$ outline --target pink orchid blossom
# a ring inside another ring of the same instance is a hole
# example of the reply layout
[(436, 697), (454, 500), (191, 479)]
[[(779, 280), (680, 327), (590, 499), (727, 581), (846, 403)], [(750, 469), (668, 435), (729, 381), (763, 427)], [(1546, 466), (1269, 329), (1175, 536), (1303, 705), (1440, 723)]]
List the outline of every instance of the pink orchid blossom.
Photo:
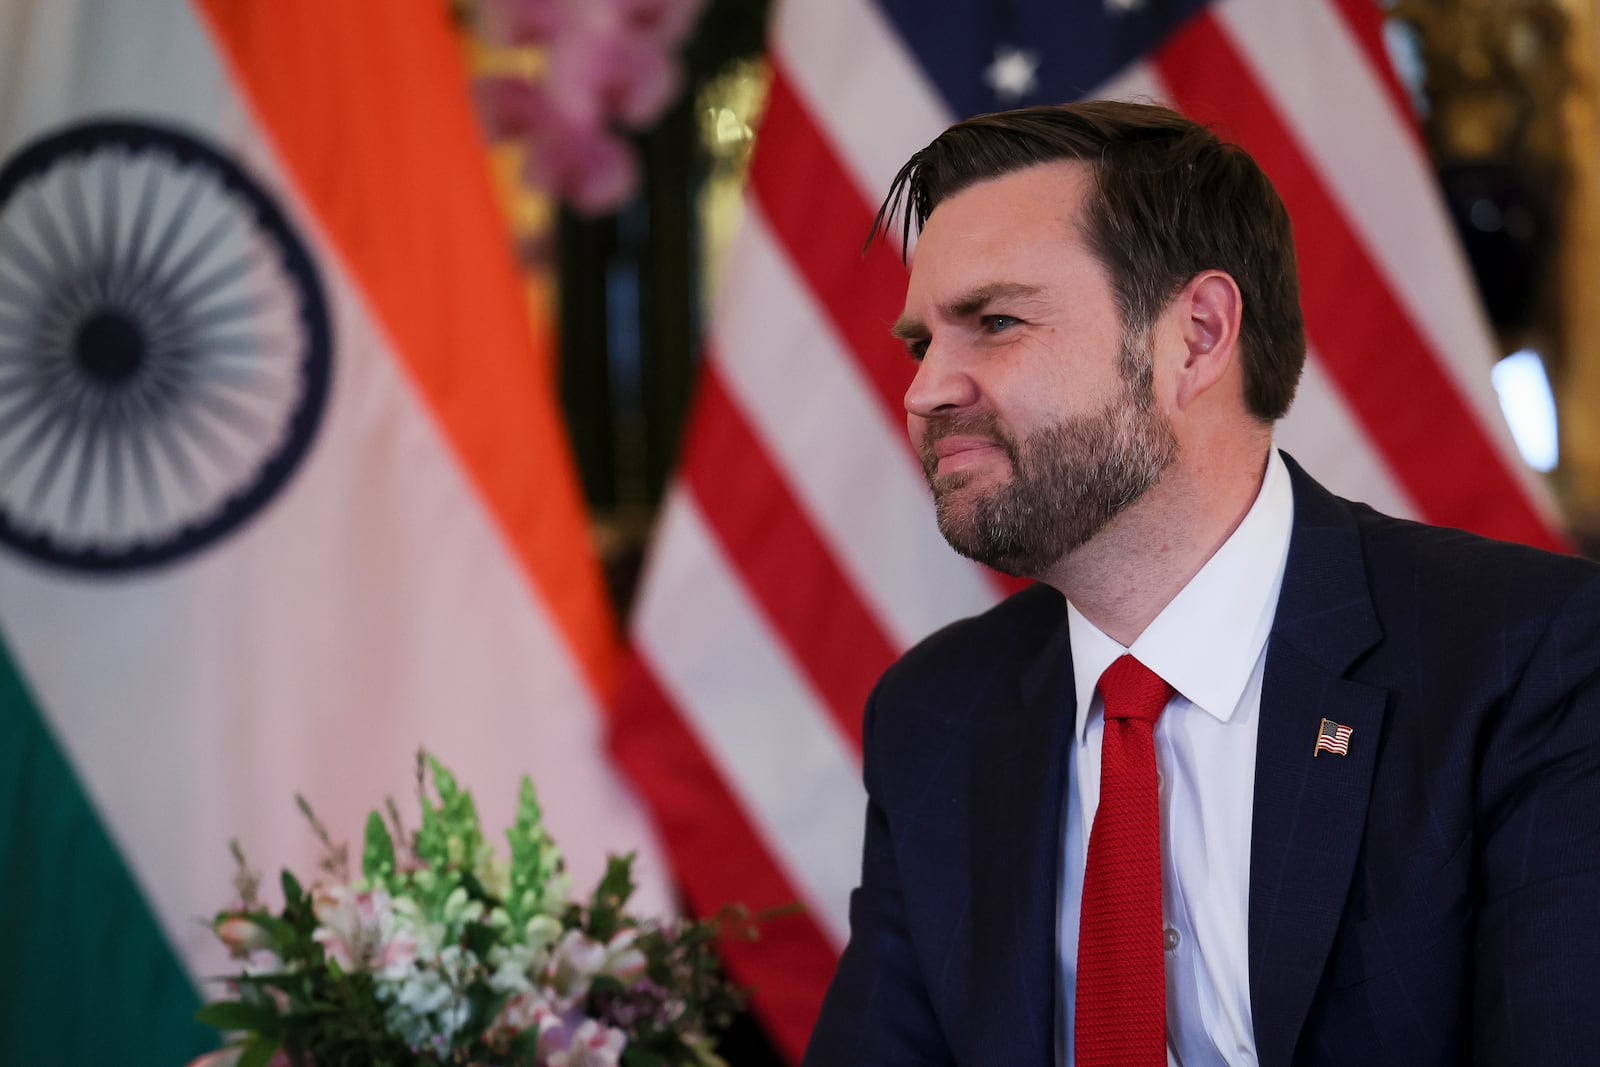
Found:
[(649, 35), (663, 46), (675, 46), (686, 39), (694, 25), (704, 5), (705, 0), (613, 0), (616, 7), (630, 26), (637, 31)]
[(485, 79), (478, 90), (490, 137), (520, 137), (526, 142), (526, 178), (585, 213), (598, 214), (618, 208), (637, 186), (637, 162), (618, 128), (643, 129), (653, 122), (681, 91), (683, 76), (675, 51), (694, 24), (705, 0), (490, 0), (484, 6), (485, 31), (501, 40), (545, 46), (545, 73), (538, 85), (510, 78)]
[(656, 41), (619, 21), (593, 21), (551, 42), (548, 52), (546, 86), (556, 107), (575, 119), (593, 124), (615, 121), (632, 128), (642, 128), (658, 117), (682, 87), (678, 60)]
[(626, 1036), (622, 1031), (607, 1027), (591, 1019), (583, 1022), (574, 1033), (566, 1049), (554, 1052), (548, 1059), (549, 1067), (616, 1067), (626, 1043)]

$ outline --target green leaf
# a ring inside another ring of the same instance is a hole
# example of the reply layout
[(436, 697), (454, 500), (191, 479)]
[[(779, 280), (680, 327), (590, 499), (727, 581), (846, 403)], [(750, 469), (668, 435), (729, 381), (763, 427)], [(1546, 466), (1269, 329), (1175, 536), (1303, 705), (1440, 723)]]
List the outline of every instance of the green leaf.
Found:
[(281, 883), (285, 901), (285, 910), (293, 909), (301, 905), (305, 895), (300, 883), (289, 870), (285, 869), (281, 873)]
[(637, 1045), (630, 1044), (624, 1048), (619, 1060), (620, 1067), (666, 1067), (667, 1060), (658, 1053)]
[(235, 1067), (265, 1067), (281, 1046), (280, 1040), (258, 1037), (249, 1041)]
[(592, 938), (602, 942), (609, 941), (622, 925), (623, 908), (636, 887), (630, 873), (635, 854), (630, 853), (622, 857), (609, 856), (606, 871), (592, 897), (587, 931)]
[(393, 840), (380, 814), (375, 811), (370, 813), (367, 821), (362, 863), (363, 874), (369, 882), (392, 888), (396, 869), (396, 858)]
[(205, 1005), (195, 1013), (195, 1021), (225, 1031), (250, 1031), (260, 1033), (275, 1034), (278, 1030), (280, 1022), (277, 1012), (270, 1006), (231, 1001), (222, 1001)]

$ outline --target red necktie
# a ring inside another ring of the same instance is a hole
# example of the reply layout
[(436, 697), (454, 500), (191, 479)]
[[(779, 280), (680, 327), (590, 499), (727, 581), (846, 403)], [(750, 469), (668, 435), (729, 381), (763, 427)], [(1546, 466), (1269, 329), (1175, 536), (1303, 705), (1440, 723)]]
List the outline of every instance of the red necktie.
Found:
[(1076, 1067), (1166, 1067), (1167, 1054), (1158, 786), (1152, 730), (1173, 691), (1168, 684), (1128, 654), (1108, 666), (1097, 685), (1105, 706), (1100, 799), (1090, 835), (1081, 908), (1074, 1029)]

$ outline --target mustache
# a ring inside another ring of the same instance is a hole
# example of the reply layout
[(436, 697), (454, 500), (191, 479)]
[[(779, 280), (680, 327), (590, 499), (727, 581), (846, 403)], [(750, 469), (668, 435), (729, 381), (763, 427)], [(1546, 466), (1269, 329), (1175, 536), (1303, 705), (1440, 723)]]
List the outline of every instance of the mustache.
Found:
[(938, 460), (933, 448), (939, 441), (951, 437), (974, 437), (990, 441), (1003, 451), (1014, 468), (1019, 460), (1019, 447), (1015, 439), (1004, 429), (994, 412), (975, 412), (925, 418), (925, 429), (918, 447), (919, 456), (925, 475), (931, 483), (937, 472)]

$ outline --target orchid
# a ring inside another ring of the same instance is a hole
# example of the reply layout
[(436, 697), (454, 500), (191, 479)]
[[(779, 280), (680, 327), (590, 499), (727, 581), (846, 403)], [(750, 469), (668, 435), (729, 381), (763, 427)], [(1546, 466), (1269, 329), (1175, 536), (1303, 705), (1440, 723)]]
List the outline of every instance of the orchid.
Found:
[(486, 35), (505, 44), (541, 46), (544, 53), (543, 76), (537, 83), (514, 77), (485, 78), (478, 93), (491, 137), (519, 137), (526, 142), (526, 178), (590, 215), (617, 209), (637, 185), (637, 162), (623, 135), (628, 130), (643, 130), (658, 118), (681, 90), (682, 72), (675, 53), (696, 20), (705, 0), (482, 0), (481, 19)]

